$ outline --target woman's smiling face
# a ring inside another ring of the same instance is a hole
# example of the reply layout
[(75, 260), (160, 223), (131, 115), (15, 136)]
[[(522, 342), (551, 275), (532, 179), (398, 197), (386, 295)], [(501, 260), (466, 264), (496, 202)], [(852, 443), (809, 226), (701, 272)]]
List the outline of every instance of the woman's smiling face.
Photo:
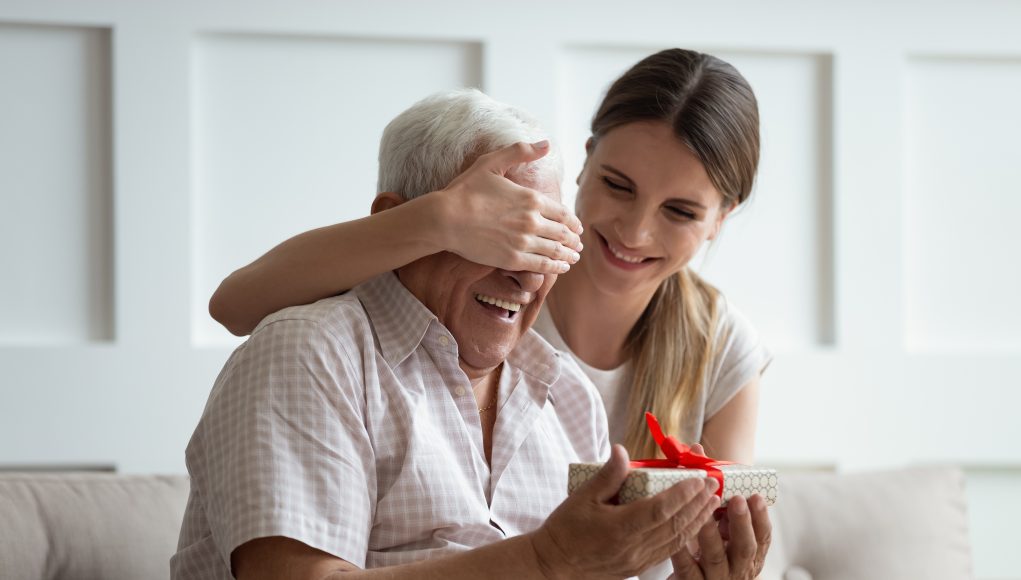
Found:
[(576, 209), (585, 229), (582, 239), (586, 249), (575, 268), (586, 273), (595, 287), (606, 293), (617, 295), (652, 294), (665, 278), (680, 271), (696, 254), (704, 243), (716, 235), (730, 208), (724, 206), (723, 197), (713, 184), (704, 167), (694, 153), (675, 136), (670, 126), (662, 122), (634, 122), (611, 129), (592, 146), (578, 181), (579, 186)]

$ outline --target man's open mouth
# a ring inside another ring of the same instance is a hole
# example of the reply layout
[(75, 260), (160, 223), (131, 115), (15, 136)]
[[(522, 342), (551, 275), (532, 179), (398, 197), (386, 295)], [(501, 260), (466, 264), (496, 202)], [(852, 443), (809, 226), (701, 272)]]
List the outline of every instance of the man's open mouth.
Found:
[(509, 319), (513, 319), (521, 309), (522, 304), (505, 300), (479, 293), (475, 295), (475, 299), (485, 307), (496, 312), (501, 316)]

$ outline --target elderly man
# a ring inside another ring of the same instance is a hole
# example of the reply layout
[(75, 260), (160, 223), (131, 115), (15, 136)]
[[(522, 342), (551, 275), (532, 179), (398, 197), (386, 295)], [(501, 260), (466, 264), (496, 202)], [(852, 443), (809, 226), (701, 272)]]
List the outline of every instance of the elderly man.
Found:
[[(278, 312), (263, 321), (245, 344), (235, 351), (220, 374), (186, 453), (193, 485), (171, 574), (176, 578), (325, 578), (345, 572), (345, 577), (428, 578), (529, 578), (630, 575), (681, 549), (717, 504), (709, 483), (687, 482), (653, 498), (620, 507), (611, 502), (627, 470), (626, 452), (608, 447), (604, 413), (599, 398), (580, 370), (529, 329), (556, 276), (497, 270), (440, 252), (358, 286), (345, 295)], [(519, 112), (476, 91), (457, 91), (424, 99), (389, 123), (380, 146), (380, 192), (372, 206), (374, 214), (445, 185), (470, 163), (491, 164), (522, 185), (543, 191), (559, 192), (559, 166), (541, 143), (534, 153), (525, 145), (481, 156), (512, 143), (541, 139), (538, 127)], [(565, 501), (568, 462), (606, 460), (611, 460), (591, 484)]]

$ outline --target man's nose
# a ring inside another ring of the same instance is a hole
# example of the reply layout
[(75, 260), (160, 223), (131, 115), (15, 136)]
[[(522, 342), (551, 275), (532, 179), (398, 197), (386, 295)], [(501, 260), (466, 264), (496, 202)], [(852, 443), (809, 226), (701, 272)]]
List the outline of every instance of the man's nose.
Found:
[(538, 291), (546, 280), (544, 275), (533, 272), (500, 270), (501, 274), (510, 278), (515, 281), (519, 288), (524, 291), (532, 293)]

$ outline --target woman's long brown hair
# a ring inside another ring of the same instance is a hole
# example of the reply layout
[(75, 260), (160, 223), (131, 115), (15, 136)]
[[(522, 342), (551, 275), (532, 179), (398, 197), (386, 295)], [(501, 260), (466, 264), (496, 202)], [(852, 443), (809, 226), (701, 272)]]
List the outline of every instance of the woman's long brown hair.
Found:
[[(722, 194), (724, 208), (738, 205), (750, 197), (759, 159), (759, 123), (757, 102), (750, 85), (733, 66), (713, 56), (689, 50), (667, 49), (643, 59), (617, 79), (608, 91), (592, 121), (590, 151), (606, 133), (619, 126), (638, 121), (660, 121), (670, 125), (676, 137), (698, 157), (717, 190)], [(644, 412), (650, 410), (657, 415), (665, 432), (679, 435), (707, 378), (709, 366), (720, 338), (717, 337), (719, 292), (687, 267), (663, 281), (625, 343), (633, 368), (633, 382), (628, 405), (629, 420), (624, 443), (632, 457), (652, 457), (660, 454), (644, 422)]]

